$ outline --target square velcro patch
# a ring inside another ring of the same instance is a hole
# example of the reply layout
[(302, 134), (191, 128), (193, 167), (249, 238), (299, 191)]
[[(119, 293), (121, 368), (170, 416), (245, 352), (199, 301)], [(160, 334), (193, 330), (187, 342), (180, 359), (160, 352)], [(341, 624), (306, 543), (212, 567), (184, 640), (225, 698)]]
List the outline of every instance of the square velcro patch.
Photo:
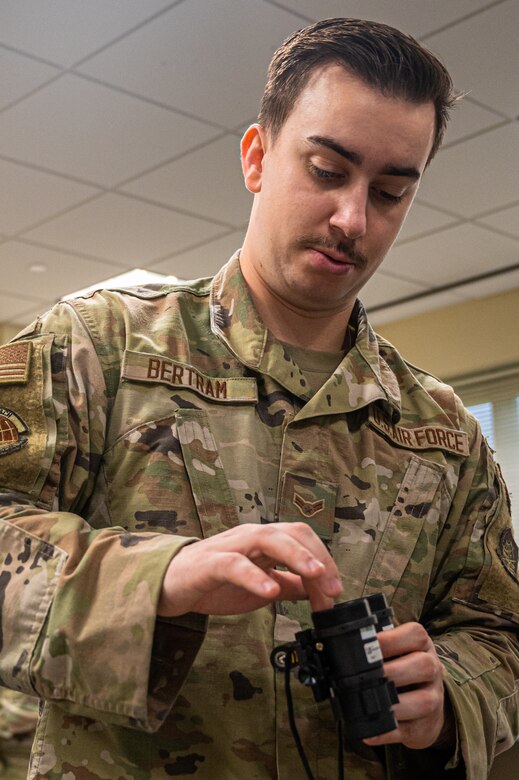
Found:
[(10, 343), (0, 347), (0, 384), (24, 384), (28, 381), (30, 363), (31, 345), (31, 341), (22, 341), (20, 342)]

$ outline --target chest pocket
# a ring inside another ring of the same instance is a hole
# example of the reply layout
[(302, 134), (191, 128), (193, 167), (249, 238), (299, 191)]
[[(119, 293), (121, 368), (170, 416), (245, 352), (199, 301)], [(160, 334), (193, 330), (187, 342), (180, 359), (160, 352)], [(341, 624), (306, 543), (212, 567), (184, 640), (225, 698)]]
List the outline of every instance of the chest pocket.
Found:
[(400, 620), (417, 619), (430, 577), (440, 524), (440, 507), (441, 493), (440, 486), (444, 470), (442, 466), (412, 455), (369, 571), (364, 590), (364, 594), (382, 591), (398, 612)]
[(211, 431), (208, 414), (205, 410), (195, 409), (179, 409), (176, 414), (177, 433), (181, 448), (185, 467), (191, 487), (200, 521), (203, 536), (207, 537), (236, 526), (239, 522), (232, 495), (214, 437)]

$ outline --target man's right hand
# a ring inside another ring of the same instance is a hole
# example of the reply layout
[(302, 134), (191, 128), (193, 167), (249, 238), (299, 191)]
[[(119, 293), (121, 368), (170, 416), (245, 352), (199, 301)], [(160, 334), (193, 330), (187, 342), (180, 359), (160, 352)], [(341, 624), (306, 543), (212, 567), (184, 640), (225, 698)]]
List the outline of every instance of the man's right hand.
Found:
[[(342, 586), (336, 565), (322, 542), (306, 523), (296, 523), (244, 524), (203, 540), (184, 546), (172, 560), (165, 576), (158, 611), (159, 615), (172, 617), (191, 612), (206, 614), (238, 614), (254, 610), (277, 600), (292, 600), (309, 599), (313, 612), (333, 607), (333, 599), (342, 593)], [(286, 567), (287, 571), (276, 570), (276, 566)]]

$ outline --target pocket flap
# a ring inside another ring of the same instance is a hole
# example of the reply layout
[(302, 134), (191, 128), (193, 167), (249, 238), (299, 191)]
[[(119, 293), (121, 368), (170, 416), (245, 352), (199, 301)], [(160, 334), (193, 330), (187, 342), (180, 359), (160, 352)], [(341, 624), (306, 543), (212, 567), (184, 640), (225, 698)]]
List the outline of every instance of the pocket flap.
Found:
[(231, 491), (210, 425), (209, 415), (205, 410), (195, 409), (180, 409), (176, 411), (177, 432), (185, 465), (202, 528), (203, 535), (207, 537), (236, 526), (239, 522)]
[(366, 584), (365, 593), (383, 591), (390, 603), (414, 552), (426, 518), (432, 507), (433, 501), (444, 472), (443, 467), (432, 462), (424, 461), (416, 456), (412, 456), (403, 478), (402, 483), (386, 525), (380, 544), (373, 560)]

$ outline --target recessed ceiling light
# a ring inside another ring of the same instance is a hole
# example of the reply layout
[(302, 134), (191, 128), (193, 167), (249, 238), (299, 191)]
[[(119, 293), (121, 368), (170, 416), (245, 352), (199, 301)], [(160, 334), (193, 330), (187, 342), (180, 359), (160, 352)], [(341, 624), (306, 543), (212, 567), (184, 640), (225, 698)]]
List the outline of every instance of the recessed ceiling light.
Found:
[(36, 263), (29, 266), (29, 271), (33, 273), (42, 273), (47, 272), (48, 268), (45, 264), (41, 263)]
[(167, 284), (175, 284), (180, 280), (172, 275), (165, 275), (148, 271), (144, 269), (135, 269), (93, 284), (89, 286), (60, 297), (62, 301), (85, 295), (100, 289), (113, 289), (138, 286), (152, 283)]

